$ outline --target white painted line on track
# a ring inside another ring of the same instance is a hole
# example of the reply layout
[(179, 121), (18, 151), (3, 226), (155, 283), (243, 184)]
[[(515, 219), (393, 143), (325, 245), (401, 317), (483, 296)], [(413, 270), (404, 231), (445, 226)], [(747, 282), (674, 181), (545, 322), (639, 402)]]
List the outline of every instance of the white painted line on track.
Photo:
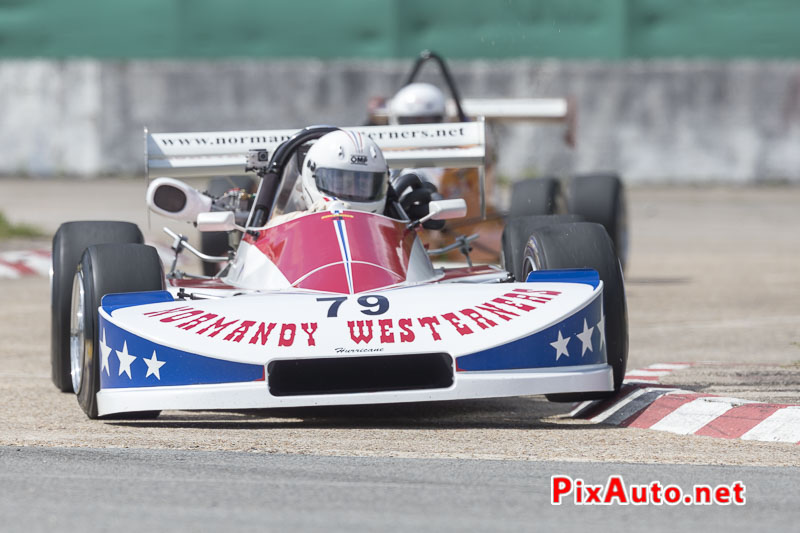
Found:
[(625, 373), (626, 378), (633, 377), (638, 377), (655, 376), (659, 377), (668, 375), (673, 372), (670, 370), (658, 370), (643, 369), (639, 370), (635, 370)]
[(602, 422), (638, 397), (646, 393), (648, 389), (638, 389), (624, 397), (610, 408), (590, 419), (594, 422)]
[(571, 411), (570, 410), (569, 416), (573, 418), (575, 418), (577, 414), (583, 410), (585, 408), (589, 406), (594, 402), (592, 401), (582, 401), (584, 402), (577, 403)]
[(655, 364), (652, 364), (647, 367), (648, 370), (670, 370), (668, 371), (682, 370), (688, 368), (693, 365), (686, 363), (659, 363)]

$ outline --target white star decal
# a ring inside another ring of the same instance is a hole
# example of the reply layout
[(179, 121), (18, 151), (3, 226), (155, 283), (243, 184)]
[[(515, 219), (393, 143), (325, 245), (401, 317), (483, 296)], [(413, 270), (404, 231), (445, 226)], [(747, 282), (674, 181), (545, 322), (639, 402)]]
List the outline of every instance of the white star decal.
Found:
[(131, 363), (138, 357), (128, 354), (127, 349), (127, 343), (125, 340), (122, 352), (117, 350), (117, 355), (120, 364), (119, 369), (119, 375), (121, 376), (124, 372), (128, 375), (129, 379), (132, 379), (130, 367)]
[(557, 362), (561, 355), (569, 356), (567, 345), (571, 337), (563, 338), (560, 329), (558, 332), (558, 339), (554, 342), (549, 344), (554, 347), (556, 351), (556, 360)]
[(150, 375), (154, 375), (160, 381), (160, 375), (159, 370), (165, 363), (165, 361), (158, 361), (155, 350), (154, 351), (150, 359), (142, 359), (147, 365), (148, 369), (145, 378), (149, 377)]
[(104, 369), (110, 377), (109, 362), (109, 358), (110, 354), (113, 350), (107, 345), (106, 340), (106, 333), (104, 328), (103, 333), (103, 338), (99, 343), (101, 354), (101, 374)]
[(600, 348), (602, 348), (604, 343), (605, 343), (605, 318), (604, 314), (601, 314), (601, 318), (596, 327), (598, 330), (600, 334)]
[(582, 343), (582, 350), (581, 357), (583, 357), (588, 348), (589, 351), (593, 351), (592, 344), (592, 333), (595, 327), (588, 327), (586, 319), (584, 319), (583, 330), (581, 333), (576, 334)]

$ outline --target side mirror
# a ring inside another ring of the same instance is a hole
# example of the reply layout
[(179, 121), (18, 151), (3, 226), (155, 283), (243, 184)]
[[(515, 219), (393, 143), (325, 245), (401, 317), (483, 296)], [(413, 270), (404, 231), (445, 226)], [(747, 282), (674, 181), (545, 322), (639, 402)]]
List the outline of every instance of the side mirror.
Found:
[(431, 201), (428, 205), (429, 209), (429, 214), (420, 221), (423, 222), (428, 219), (439, 220), (444, 220), (465, 217), (467, 212), (467, 205), (464, 199), (452, 199)]
[(218, 211), (214, 212), (198, 213), (196, 220), (196, 225), (199, 232), (228, 232), (236, 229), (235, 218), (234, 212), (230, 211)]
[(149, 184), (146, 195), (147, 206), (155, 213), (172, 218), (189, 222), (194, 222), (200, 213), (206, 213), (210, 211), (212, 203), (211, 197), (205, 195), (181, 181), (171, 178), (161, 177), (155, 179)]

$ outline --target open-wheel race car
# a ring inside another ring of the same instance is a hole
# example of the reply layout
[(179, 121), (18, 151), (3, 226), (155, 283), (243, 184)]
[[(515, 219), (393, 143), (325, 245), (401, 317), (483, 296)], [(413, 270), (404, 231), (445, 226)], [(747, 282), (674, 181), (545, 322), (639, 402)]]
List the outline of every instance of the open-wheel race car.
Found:
[[(622, 273), (610, 239), (603, 226), (560, 216), (524, 217), (516, 229), (528, 234), (503, 250), (509, 270), (493, 265), (438, 268), (429, 258), (443, 250), (426, 250), (418, 237), (426, 226), (465, 214), (463, 200), (430, 201), (409, 216), (397, 200), (416, 180), (400, 176), (390, 180), (386, 167), (483, 167), (485, 154), (484, 125), (480, 122), (376, 126), (356, 128), (310, 127), (299, 132), (263, 131), (147, 135), (148, 172), (159, 177), (150, 181), (146, 199), (151, 210), (197, 225), (200, 231), (226, 231), (238, 244), (229, 256), (208, 257), (170, 230), (176, 255), (186, 251), (223, 266), (215, 276), (190, 275), (176, 269), (176, 260), (166, 273), (155, 249), (144, 244), (140, 229), (126, 222), (70, 222), (62, 225), (53, 240), (52, 297), (52, 376), (62, 391), (74, 391), (87, 416), (153, 416), (166, 409), (197, 410), (414, 402), (543, 394), (554, 400), (577, 400), (608, 396), (620, 387), (627, 359), (627, 315)], [(247, 170), (259, 176), (258, 192), (251, 196), (239, 191), (212, 198), (175, 178), (243, 173)], [(468, 254), (464, 241), (451, 245)], [(308, 186), (319, 194), (309, 200)]]
[[(451, 225), (437, 240), (459, 233), (479, 232), (482, 236), (474, 245), (479, 259), (495, 260), (502, 255), (496, 237), (510, 220), (518, 216), (572, 214), (585, 221), (602, 224), (611, 238), (621, 264), (625, 268), (629, 251), (628, 222), (624, 184), (618, 172), (605, 170), (580, 173), (570, 177), (546, 175), (527, 177), (525, 169), (517, 169), (510, 185), (510, 200), (507, 210), (484, 200), (493, 198), (497, 181), (492, 164), (497, 143), (490, 143), (487, 165), (485, 187), (472, 169), (450, 169), (438, 171), (439, 190), (445, 198), (454, 195), (464, 197), (468, 204), (468, 216)], [(368, 124), (395, 124), (485, 120), (490, 131), (494, 125), (526, 123), (562, 125), (566, 145), (574, 147), (576, 143), (577, 104), (573, 99), (561, 97), (489, 98), (463, 97), (444, 58), (426, 49), (419, 54), (397, 93), (390, 98), (374, 97), (368, 105)], [(421, 82), (426, 65), (434, 65), (448, 95), (433, 84)]]
[[(434, 179), (440, 196), (465, 198), (468, 208), (466, 217), (449, 224), (441, 231), (433, 231), (423, 235), (423, 242), (434, 247), (459, 236), (479, 234), (470, 244), (476, 261), (500, 262), (509, 243), (500, 238), (506, 225), (512, 225), (515, 218), (537, 215), (567, 214), (574, 215), (573, 219), (602, 224), (610, 236), (624, 270), (629, 253), (628, 219), (624, 184), (619, 174), (613, 171), (598, 171), (582, 173), (566, 178), (549, 175), (525, 178), (525, 169), (517, 169), (511, 184), (507, 209), (502, 209), (492, 200), (498, 188), (493, 165), (497, 144), (489, 142), (484, 173), (480, 174), (473, 168), (416, 169), (425, 182)], [(390, 98), (383, 96), (373, 97), (368, 104), (367, 125), (465, 122), (484, 119), (491, 134), (494, 126), (524, 123), (561, 125), (566, 145), (575, 146), (577, 105), (573, 99), (561, 97), (489, 98), (463, 97), (444, 58), (426, 49), (416, 59), (398, 91)], [(254, 193), (257, 183), (252, 177), (239, 175), (225, 176), (212, 176), (207, 186), (207, 194), (218, 196), (233, 188)], [(225, 255), (229, 249), (228, 235), (223, 232), (204, 232), (201, 236), (201, 250), (210, 255)], [(430, 83), (419, 83), (426, 64), (435, 66), (447, 93)], [(212, 263), (203, 263), (204, 274), (213, 275), (218, 268)], [(513, 242), (526, 238), (528, 234), (510, 236)], [(404, 200), (411, 203), (414, 195), (407, 195)]]

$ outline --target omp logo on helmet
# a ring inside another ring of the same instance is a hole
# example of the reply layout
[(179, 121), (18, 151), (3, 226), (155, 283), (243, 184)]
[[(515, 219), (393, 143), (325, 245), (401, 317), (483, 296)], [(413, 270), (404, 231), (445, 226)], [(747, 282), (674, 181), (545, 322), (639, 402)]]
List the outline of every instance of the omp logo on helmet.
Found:
[(352, 155), (349, 161), (353, 164), (366, 165), (368, 161), (368, 159), (366, 155)]

